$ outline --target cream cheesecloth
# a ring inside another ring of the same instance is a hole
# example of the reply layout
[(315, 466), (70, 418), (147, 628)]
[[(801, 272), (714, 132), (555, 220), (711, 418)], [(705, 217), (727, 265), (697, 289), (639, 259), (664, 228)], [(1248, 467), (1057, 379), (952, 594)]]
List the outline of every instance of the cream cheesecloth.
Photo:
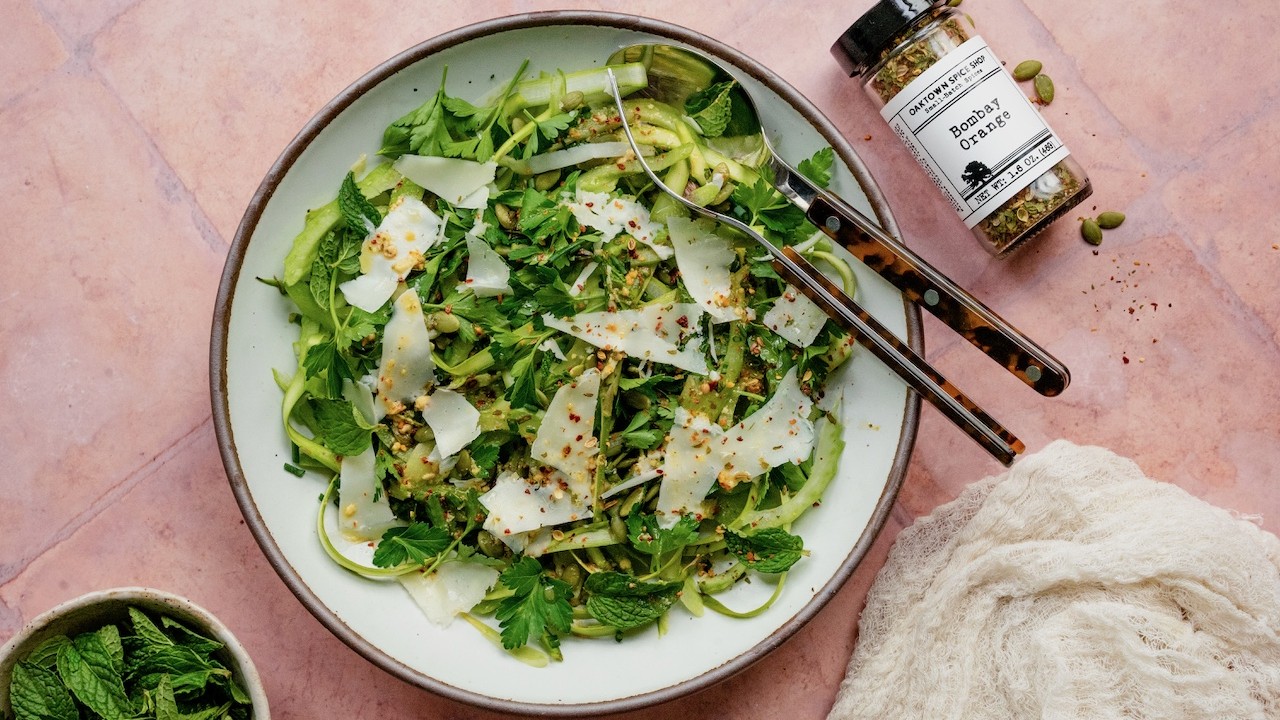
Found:
[(1280, 541), (1253, 523), (1201, 501), (1173, 485), (1147, 479), (1134, 463), (1105, 450), (1058, 441), (998, 476), (980, 482), (901, 533), (871, 591), (860, 620), (860, 638), (829, 718), (922, 719), (1050, 718), (1185, 719), (1280, 718)]

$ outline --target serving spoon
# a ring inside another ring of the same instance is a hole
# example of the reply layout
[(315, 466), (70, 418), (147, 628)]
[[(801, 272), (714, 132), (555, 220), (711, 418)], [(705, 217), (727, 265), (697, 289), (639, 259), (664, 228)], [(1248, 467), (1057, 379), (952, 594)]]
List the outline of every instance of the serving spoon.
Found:
[(663, 44), (639, 44), (625, 47), (610, 56), (608, 63), (641, 62), (648, 68), (649, 86), (634, 94), (682, 108), (689, 95), (718, 81), (736, 81), (734, 113), (745, 112), (753, 119), (762, 159), (774, 175), (774, 185), (787, 200), (804, 212), (807, 219), (874, 271), (898, 288), (909, 300), (923, 306), (937, 318), (1037, 392), (1050, 397), (1060, 394), (1068, 386), (1070, 377), (1066, 366), (871, 220), (837, 196), (817, 186), (778, 156), (757, 118), (761, 117), (749, 92), (730, 70), (701, 54), (682, 47)]
[(986, 413), (913, 350), (856, 303), (791, 247), (779, 248), (741, 221), (697, 204), (668, 187), (645, 161), (635, 140), (613, 73), (610, 69), (606, 75), (621, 121), (621, 126), (639, 165), (656, 187), (695, 213), (712, 219), (753, 239), (771, 254), (773, 267), (785, 280), (799, 289), (876, 357), (883, 362), (955, 424), (1004, 465), (1009, 465), (1026, 447), (1020, 440)]

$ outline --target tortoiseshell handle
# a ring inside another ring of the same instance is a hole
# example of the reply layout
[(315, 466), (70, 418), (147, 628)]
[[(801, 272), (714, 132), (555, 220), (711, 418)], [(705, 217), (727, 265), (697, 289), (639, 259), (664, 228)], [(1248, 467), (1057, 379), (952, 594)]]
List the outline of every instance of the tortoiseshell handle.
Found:
[[(985, 412), (907, 345), (851, 299), (789, 246), (782, 250), (797, 270), (778, 259), (773, 260), (773, 266), (780, 275), (821, 307), (834, 321), (853, 335), (856, 340), (892, 369), (914, 389), (1004, 465), (1010, 465), (1017, 455), (1025, 451), (1025, 444)], [(815, 285), (821, 286), (825, 293), (817, 291)]]
[(893, 284), (912, 301), (922, 306), (1026, 384), (1046, 397), (1059, 395), (1069, 383), (1069, 372), (1063, 364), (980, 302), (857, 211), (824, 194), (819, 194), (811, 204), (806, 217), (870, 268)]

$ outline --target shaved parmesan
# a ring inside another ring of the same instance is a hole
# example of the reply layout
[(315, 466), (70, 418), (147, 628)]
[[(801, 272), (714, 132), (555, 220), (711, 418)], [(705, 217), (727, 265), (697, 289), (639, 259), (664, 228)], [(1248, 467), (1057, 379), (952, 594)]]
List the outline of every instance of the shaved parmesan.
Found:
[(737, 256), (729, 241), (715, 233), (711, 224), (705, 221), (679, 217), (668, 219), (669, 236), (675, 251), (675, 258), (680, 274), (680, 279), (693, 299), (702, 305), (715, 322), (724, 322), (742, 318), (745, 309), (732, 306), (730, 302), (731, 280), (730, 267)]
[(548, 528), (507, 535), (497, 535), (498, 539), (514, 552), (529, 557), (539, 557), (546, 551), (553, 541), (552, 531)]
[(700, 346), (700, 322), (703, 311), (700, 305), (684, 303), (653, 305), (631, 310), (582, 313), (563, 320), (546, 313), (542, 317), (545, 324), (608, 351), (617, 350), (631, 357), (667, 364), (702, 375), (709, 371)]
[(592, 487), (591, 476), (591, 460), (599, 451), (597, 442), (592, 440), (601, 376), (598, 370), (591, 368), (584, 372), (573, 382), (567, 383), (558, 389), (546, 410), (530, 449), (531, 459), (560, 471), (568, 479), (571, 492), (590, 501)]
[(497, 478), (492, 489), (479, 497), (488, 512), (483, 528), (500, 539), (509, 536), (591, 517), (592, 513), (589, 503), (569, 492), (564, 478), (556, 472), (547, 483), (530, 482), (512, 472), (503, 472)]
[(796, 376), (796, 369), (792, 368), (779, 383), (774, 394), (764, 406), (736, 425), (726, 430), (719, 441), (722, 456), (726, 461), (726, 468), (737, 480), (756, 477), (771, 468), (787, 463), (801, 463), (811, 454), (815, 436), (813, 423), (808, 419), (813, 403), (802, 391)]
[(674, 420), (666, 445), (666, 457), (657, 505), (661, 524), (675, 523), (682, 514), (690, 512), (702, 513), (705, 498), (715, 484), (727, 461), (720, 455), (722, 428), (702, 414), (693, 415), (681, 406), (674, 413)]
[(426, 253), (442, 236), (444, 224), (423, 202), (408, 195), (399, 198), (391, 207), (381, 223), (363, 243), (361, 257), (362, 274), (338, 286), (349, 304), (371, 313), (381, 309), (410, 271), (421, 264)]
[(381, 359), (378, 370), (378, 395), (388, 413), (398, 411), (393, 407), (398, 403), (409, 402), (426, 393), (429, 386), (435, 383), (434, 362), (431, 354), (432, 346), (421, 304), (416, 291), (411, 289), (401, 294), (394, 304), (391, 318), (385, 327)]
[(394, 164), (393, 168), (412, 181), (436, 195), (451, 205), (464, 208), (477, 209), (486, 206), (489, 194), (488, 185), (494, 181), (497, 165), (492, 162), (480, 163), (463, 159), (413, 155), (402, 155)]
[(338, 524), (343, 535), (349, 540), (358, 541), (376, 540), (389, 528), (399, 524), (384, 497), (376, 500), (381, 494), (375, 471), (375, 454), (372, 447), (359, 455), (341, 459)]
[(580, 224), (598, 231), (606, 242), (624, 233), (654, 250), (660, 259), (669, 259), (674, 251), (671, 247), (657, 244), (656, 240), (662, 228), (651, 220), (648, 209), (631, 199), (613, 197), (606, 193), (594, 193), (578, 189), (574, 201), (566, 203)]
[(512, 289), (509, 283), (510, 269), (504, 260), (479, 234), (483, 229), (478, 232), (474, 229), (465, 236), (468, 255), (468, 266), (467, 277), (458, 289), (471, 289), (477, 297), (491, 297), (511, 293)]
[(676, 409), (673, 426), (664, 450), (666, 456), (658, 503), (659, 522), (666, 526), (675, 523), (682, 514), (703, 512), (703, 500), (716, 482), (729, 487), (758, 476), (772, 468), (787, 463), (801, 463), (811, 455), (815, 438), (814, 424), (808, 419), (813, 404), (801, 390), (793, 367), (779, 383), (775, 393), (764, 406), (736, 425), (723, 430), (703, 415), (692, 415), (683, 408)]
[(797, 347), (806, 348), (812, 344), (823, 328), (828, 318), (827, 314), (815, 303), (792, 285), (787, 285), (786, 289), (763, 318), (763, 323), (771, 330)]
[(497, 581), (500, 574), (498, 570), (473, 562), (450, 561), (442, 563), (433, 573), (413, 572), (397, 577), (430, 622), (442, 627), (448, 627), (459, 613), (468, 612), (485, 597), (488, 591)]
[(453, 456), (476, 438), (481, 432), (479, 424), (480, 413), (464, 396), (452, 390), (441, 388), (423, 400), (422, 415), (435, 436), (436, 449), (441, 459)]

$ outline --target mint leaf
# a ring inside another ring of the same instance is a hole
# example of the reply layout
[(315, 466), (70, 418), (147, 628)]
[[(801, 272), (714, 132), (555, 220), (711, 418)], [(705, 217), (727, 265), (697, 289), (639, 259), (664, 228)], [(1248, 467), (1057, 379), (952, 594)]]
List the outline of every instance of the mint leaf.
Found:
[(683, 581), (665, 582), (647, 582), (626, 574), (614, 572), (598, 572), (588, 576), (583, 587), (589, 594), (586, 605), (588, 612), (596, 619), (602, 623), (623, 631), (643, 626), (657, 619), (670, 608), (677, 598), (677, 594), (683, 586)]
[(128, 610), (130, 616), (135, 636), (146, 644), (164, 646), (174, 645), (173, 641), (143, 613), (138, 609), (131, 607)]
[(572, 620), (572, 609), (568, 601), (569, 585), (562, 581), (546, 577), (538, 560), (526, 556), (500, 575), (500, 582), (516, 593), (500, 602), (495, 617), (499, 620), (504, 648), (513, 649), (526, 645), (533, 639), (542, 639), (551, 649), (559, 646), (558, 635), (570, 632)]
[(683, 548), (697, 538), (698, 522), (692, 515), (683, 515), (675, 525), (670, 528), (663, 528), (659, 526), (655, 516), (632, 512), (627, 518), (628, 534), (633, 546), (640, 551), (657, 557)]
[(77, 700), (91, 710), (107, 720), (125, 720), (133, 716), (133, 709), (125, 692), (121, 675), (115, 668), (111, 652), (96, 633), (86, 633), (75, 638), (59, 651), (57, 662), (58, 673)]
[(705, 137), (718, 137), (724, 133), (732, 117), (733, 107), (731, 92), (736, 85), (735, 81), (730, 80), (712, 85), (689, 96), (685, 103), (685, 112), (696, 121)]
[(59, 651), (62, 646), (70, 643), (70, 639), (64, 635), (59, 635), (48, 638), (38, 645), (26, 658), (25, 662), (49, 669), (56, 667), (56, 658)]
[(79, 714), (70, 693), (56, 674), (50, 670), (30, 662), (20, 662), (13, 667), (9, 692), (10, 704), (17, 720), (78, 720)]
[(362, 238), (369, 233), (369, 225), (378, 226), (382, 220), (381, 214), (364, 195), (357, 186), (352, 172), (348, 172), (341, 185), (338, 196), (338, 203), (346, 226)]
[(780, 528), (769, 528), (750, 535), (738, 535), (732, 532), (726, 531), (725, 538), (727, 549), (742, 560), (749, 567), (762, 573), (777, 573), (784, 572), (797, 562), (803, 555), (803, 541), (799, 536), (793, 535)]
[(827, 188), (832, 178), (832, 169), (834, 161), (834, 153), (831, 147), (826, 147), (819, 150), (811, 157), (800, 162), (797, 169), (803, 175), (820, 187)]
[(385, 531), (373, 555), (373, 564), (378, 567), (394, 567), (410, 562), (421, 565), (445, 551), (453, 540), (445, 529), (418, 522), (405, 527), (393, 527)]
[(114, 625), (106, 625), (93, 633), (101, 643), (103, 648), (107, 651), (107, 655), (111, 662), (111, 668), (117, 674), (123, 673), (124, 665), (124, 651), (119, 629)]
[(155, 693), (155, 708), (156, 720), (183, 720), (177, 706), (171, 679), (168, 675), (163, 675), (157, 685)]
[(370, 447), (372, 440), (371, 429), (363, 426), (362, 419), (357, 416), (357, 411), (351, 402), (343, 400), (311, 399), (310, 403), (316, 422), (315, 430), (318, 440), (335, 453), (342, 456), (353, 456), (358, 455)]
[(161, 616), (162, 626), (167, 630), (176, 643), (184, 646), (198, 653), (209, 654), (217, 651), (224, 647), (223, 643), (206, 637), (192, 630), (178, 621), (166, 616)]
[(161, 646), (152, 645), (143, 648), (131, 655), (127, 675), (128, 680), (146, 690), (156, 690), (164, 678), (169, 678), (174, 695), (191, 695), (205, 690), (211, 681), (216, 681), (230, 676), (230, 672), (204, 654), (184, 645)]

